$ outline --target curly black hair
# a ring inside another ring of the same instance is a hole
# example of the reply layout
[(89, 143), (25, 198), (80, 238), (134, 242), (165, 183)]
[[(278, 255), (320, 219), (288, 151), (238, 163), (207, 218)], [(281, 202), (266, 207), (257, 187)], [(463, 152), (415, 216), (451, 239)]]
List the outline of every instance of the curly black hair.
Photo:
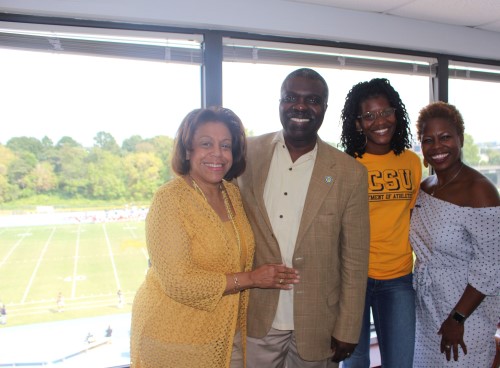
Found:
[(391, 107), (396, 108), (395, 114), (397, 123), (395, 133), (391, 140), (391, 149), (397, 156), (406, 149), (410, 148), (412, 136), (410, 129), (410, 120), (406, 108), (397, 91), (393, 88), (388, 79), (382, 78), (375, 78), (369, 81), (361, 82), (352, 87), (346, 97), (344, 106), (341, 114), (342, 124), (341, 145), (344, 149), (346, 153), (354, 157), (362, 157), (366, 149), (366, 137), (358, 132), (356, 128), (356, 121), (361, 112), (361, 103), (370, 98), (382, 96), (387, 98)]

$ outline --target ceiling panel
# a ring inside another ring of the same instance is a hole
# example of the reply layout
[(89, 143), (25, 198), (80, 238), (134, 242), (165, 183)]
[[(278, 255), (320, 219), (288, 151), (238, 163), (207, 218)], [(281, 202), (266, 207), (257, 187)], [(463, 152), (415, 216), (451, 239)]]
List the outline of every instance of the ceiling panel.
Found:
[(477, 27), (500, 20), (500, 1), (484, 0), (424, 0), (413, 1), (397, 9), (391, 11), (391, 14), (406, 17), (426, 20), (441, 23), (446, 23), (464, 26)]
[(498, 32), (500, 32), (500, 20), (499, 20), (492, 23), (491, 23), (481, 27), (481, 29)]
[(376, 0), (287, 0), (290, 1), (328, 6), (358, 11), (375, 12), (397, 16), (428, 21), (482, 29), (491, 31), (500, 32), (500, 0)]
[(381, 0), (377, 1), (371, 0), (289, 0), (292, 1), (304, 3), (324, 5), (334, 7), (352, 10), (362, 11), (377, 12), (383, 13), (388, 10), (397, 8), (408, 3), (408, 0)]

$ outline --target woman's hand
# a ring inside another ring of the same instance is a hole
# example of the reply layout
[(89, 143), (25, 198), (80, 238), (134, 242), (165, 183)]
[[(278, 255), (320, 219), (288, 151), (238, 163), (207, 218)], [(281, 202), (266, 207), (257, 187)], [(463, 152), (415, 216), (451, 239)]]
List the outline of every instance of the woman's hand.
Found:
[(464, 333), (464, 325), (455, 321), (450, 315), (443, 323), (440, 328), (438, 334), (442, 335), (441, 343), (440, 347), (441, 353), (445, 353), (447, 361), (450, 361), (451, 355), (451, 351), (453, 351), (453, 357), (455, 361), (458, 361), (459, 354), (458, 349), (459, 344), (466, 355), (467, 353), (467, 348), (463, 339)]
[(249, 276), (253, 283), (253, 287), (262, 288), (270, 288), (283, 289), (287, 290), (292, 288), (292, 284), (295, 284), (299, 282), (300, 277), (297, 270), (292, 268), (287, 267), (283, 264), (265, 264), (250, 272)]
[(258, 288), (271, 289), (271, 288), (287, 290), (292, 289), (292, 284), (295, 284), (299, 282), (300, 277), (297, 270), (287, 267), (283, 264), (265, 264), (252, 271), (230, 274), (226, 274), (226, 287), (224, 291), (224, 295), (234, 294), (243, 290), (253, 288)]

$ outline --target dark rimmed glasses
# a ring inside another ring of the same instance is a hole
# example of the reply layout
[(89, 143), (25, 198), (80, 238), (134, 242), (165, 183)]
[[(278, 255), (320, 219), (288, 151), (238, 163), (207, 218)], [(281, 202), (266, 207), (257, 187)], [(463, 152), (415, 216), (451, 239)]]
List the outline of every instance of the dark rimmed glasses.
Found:
[(358, 119), (362, 119), (368, 121), (374, 121), (379, 117), (381, 117), (385, 118), (391, 116), (395, 113), (396, 109), (397, 108), (390, 107), (379, 111), (375, 112), (370, 111), (365, 113), (358, 116), (357, 117)]

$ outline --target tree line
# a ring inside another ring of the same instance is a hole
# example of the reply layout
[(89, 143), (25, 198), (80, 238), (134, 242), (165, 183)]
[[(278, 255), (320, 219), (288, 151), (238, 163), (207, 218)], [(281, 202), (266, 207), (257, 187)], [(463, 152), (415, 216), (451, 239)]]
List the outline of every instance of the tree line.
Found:
[[(65, 199), (83, 199), (140, 201), (150, 200), (158, 187), (173, 177), (170, 162), (173, 146), (173, 139), (167, 136), (158, 136), (145, 140), (138, 134), (124, 140), (120, 148), (113, 136), (109, 133), (100, 131), (95, 135), (93, 148), (85, 148), (73, 138), (66, 136), (62, 138), (55, 144), (47, 136), (40, 140), (27, 136), (11, 138), (5, 145), (0, 144), (0, 203), (46, 194)], [(470, 135), (465, 134), (464, 159), (468, 164), (477, 165), (481, 159), (478, 146)], [(482, 149), (487, 154), (490, 164), (500, 164), (500, 151), (492, 149)], [(247, 134), (253, 135), (252, 131)]]
[(13, 137), (4, 145), (0, 144), (0, 204), (23, 198), (27, 198), (43, 194), (56, 196), (65, 199), (134, 200), (149, 200), (160, 185), (172, 178), (170, 163), (173, 144), (173, 139), (167, 136), (157, 136), (146, 140), (137, 134), (123, 141), (121, 148), (112, 135), (106, 132), (98, 132), (94, 139), (93, 147), (85, 148), (73, 138), (66, 136), (62, 138), (55, 144), (47, 136), (40, 140), (32, 137)]

